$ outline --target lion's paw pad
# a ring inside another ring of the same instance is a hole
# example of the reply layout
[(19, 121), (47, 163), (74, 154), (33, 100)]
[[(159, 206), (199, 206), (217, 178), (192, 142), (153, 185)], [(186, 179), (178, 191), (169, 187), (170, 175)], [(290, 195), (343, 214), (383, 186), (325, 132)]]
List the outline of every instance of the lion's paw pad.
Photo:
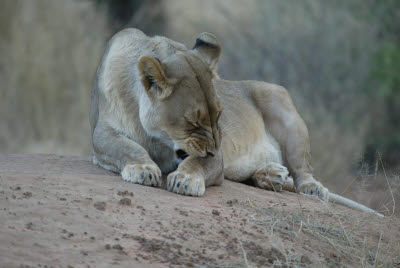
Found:
[(297, 192), (300, 193), (316, 196), (319, 198), (323, 200), (327, 200), (329, 192), (328, 189), (323, 186), (320, 182), (313, 180), (314, 181), (306, 182), (302, 183), (297, 186)]
[(139, 184), (151, 186), (161, 186), (161, 171), (158, 167), (154, 165), (149, 165), (135, 164), (133, 165), (130, 164), (126, 165), (121, 173), (122, 178), (126, 181)]
[(288, 182), (288, 177), (289, 173), (286, 167), (276, 163), (271, 163), (266, 166), (266, 167), (259, 170), (253, 175), (253, 179), (259, 187), (265, 189), (279, 192), (283, 190), (283, 185)]
[(176, 171), (168, 175), (167, 180), (167, 189), (172, 192), (185, 195), (196, 196), (203, 196), (205, 192), (205, 183), (204, 178), (189, 174), (181, 172)]

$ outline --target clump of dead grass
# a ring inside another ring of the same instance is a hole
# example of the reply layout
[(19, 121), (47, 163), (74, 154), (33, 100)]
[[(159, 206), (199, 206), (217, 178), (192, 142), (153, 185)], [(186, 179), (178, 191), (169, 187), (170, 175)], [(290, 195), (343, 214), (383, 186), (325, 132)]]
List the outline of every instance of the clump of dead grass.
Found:
[[(379, 152), (378, 152), (375, 164), (372, 168), (363, 162), (356, 176), (343, 186), (343, 185), (338, 193), (370, 207), (388, 216), (400, 216), (400, 174), (394, 169), (388, 172), (383, 162)], [(328, 186), (329, 189), (330, 184), (334, 184), (332, 181)]]
[[(281, 210), (274, 208), (266, 208), (252, 205), (254, 212), (249, 218), (249, 223), (264, 227), (269, 231), (271, 235), (282, 236), (286, 235), (294, 238), (300, 245), (309, 239), (314, 239), (322, 242), (331, 249), (329, 254), (325, 259), (327, 265), (342, 266), (350, 265), (366, 267), (393, 267), (400, 264), (400, 242), (398, 239), (400, 232), (400, 219), (393, 216), (389, 216), (382, 219), (370, 214), (352, 213), (348, 211), (345, 213), (337, 211), (332, 205), (326, 203), (322, 210), (311, 213), (307, 213), (299, 201), (300, 210), (294, 213), (285, 211), (283, 206)], [(299, 262), (295, 255), (287, 255), (287, 262), (281, 265), (286, 266), (305, 265)], [(391, 227), (397, 226), (395, 230)]]

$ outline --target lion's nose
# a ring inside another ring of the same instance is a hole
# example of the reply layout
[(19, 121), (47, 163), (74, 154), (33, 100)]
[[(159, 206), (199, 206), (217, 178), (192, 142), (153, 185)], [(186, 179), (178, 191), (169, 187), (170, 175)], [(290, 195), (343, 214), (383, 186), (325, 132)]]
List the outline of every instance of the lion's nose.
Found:
[(177, 157), (182, 160), (183, 160), (189, 156), (184, 150), (180, 149), (179, 149), (175, 152), (177, 156)]

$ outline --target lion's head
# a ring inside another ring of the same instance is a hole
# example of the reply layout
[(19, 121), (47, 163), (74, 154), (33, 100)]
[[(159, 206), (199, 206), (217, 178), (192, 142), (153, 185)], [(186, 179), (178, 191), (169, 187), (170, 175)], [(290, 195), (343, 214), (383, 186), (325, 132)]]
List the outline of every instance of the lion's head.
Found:
[(147, 94), (148, 104), (140, 108), (140, 119), (146, 131), (151, 135), (171, 139), (174, 145), (178, 158), (184, 159), (187, 155), (203, 157), (208, 155), (214, 156), (220, 148), (221, 134), (217, 122), (222, 109), (214, 90), (212, 81), (220, 55), (221, 47), (216, 37), (208, 33), (203, 33), (197, 38), (195, 46), (192, 50), (177, 53), (161, 61), (151, 56), (143, 56), (139, 59), (138, 67), (142, 83)]

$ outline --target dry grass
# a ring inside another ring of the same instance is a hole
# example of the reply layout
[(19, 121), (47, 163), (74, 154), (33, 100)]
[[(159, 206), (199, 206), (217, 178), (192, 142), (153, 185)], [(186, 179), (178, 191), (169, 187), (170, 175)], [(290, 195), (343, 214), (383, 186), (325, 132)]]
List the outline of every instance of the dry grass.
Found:
[[(291, 237), (301, 245), (305, 243), (312, 246), (313, 240), (317, 240), (318, 251), (322, 251), (321, 246), (324, 250), (326, 264), (323, 265), (334, 266), (379, 267), (393, 267), (400, 264), (400, 242), (397, 235), (394, 235), (391, 228), (395, 223), (399, 227), (400, 219), (392, 216), (381, 219), (371, 215), (364, 215), (348, 213), (341, 213), (334, 210), (331, 205), (326, 205), (325, 209), (312, 213), (307, 213), (302, 211), (294, 213), (285, 212), (283, 208), (279, 211), (271, 208), (263, 208), (255, 206), (251, 206), (254, 212), (249, 218), (250, 224), (258, 225), (269, 230), (270, 234), (279, 237)], [(296, 266), (307, 266), (307, 264), (299, 262), (298, 255), (294, 254), (286, 253), (286, 263), (281, 263), (281, 266), (289, 267)], [(320, 244), (321, 240), (323, 245)]]
[(348, 183), (346, 189), (339, 192), (342, 195), (364, 204), (376, 210), (378, 210), (382, 213), (389, 216), (393, 215), (399, 217), (400, 215), (400, 210), (399, 206), (400, 202), (400, 176), (395, 174), (389, 175), (379, 173), (375, 175), (367, 175), (356, 177), (354, 181)]

